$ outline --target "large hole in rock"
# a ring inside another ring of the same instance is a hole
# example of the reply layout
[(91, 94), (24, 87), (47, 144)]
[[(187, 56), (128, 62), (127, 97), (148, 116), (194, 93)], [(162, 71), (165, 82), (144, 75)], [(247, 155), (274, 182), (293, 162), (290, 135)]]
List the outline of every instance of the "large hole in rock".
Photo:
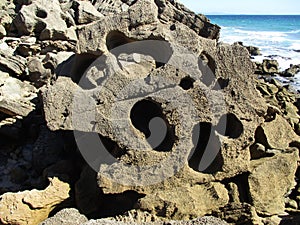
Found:
[(170, 58), (173, 54), (173, 50), (169, 42), (165, 41), (162, 37), (151, 35), (145, 40), (141, 41), (131, 38), (127, 37), (126, 35), (121, 32), (117, 31), (111, 31), (107, 36), (106, 40), (106, 44), (109, 51), (117, 57), (122, 53), (125, 53), (129, 55), (135, 53), (147, 56), (151, 56), (155, 60), (156, 68), (162, 67), (168, 63)]
[[(237, 200), (233, 198), (238, 197), (240, 202), (245, 203), (243, 202), (247, 203), (252, 204), (250, 193), (249, 183), (248, 181), (249, 173), (245, 172), (247, 173), (243, 173), (231, 178), (223, 180), (222, 182), (226, 187), (229, 190), (230, 202), (233, 202)], [(233, 190), (232, 185), (229, 184), (235, 184), (237, 188), (237, 190)], [(238, 191), (238, 196), (233, 196), (236, 194), (235, 191)]]
[(239, 138), (242, 134), (244, 130), (242, 122), (233, 114), (232, 113), (228, 113), (230, 114), (223, 115), (220, 119), (218, 126), (216, 128), (219, 134), (226, 136), (233, 139)]
[(118, 31), (112, 31), (107, 35), (106, 39), (106, 43), (108, 50), (111, 50), (115, 48), (129, 43), (134, 42), (134, 40), (129, 38), (124, 34)]
[[(211, 123), (206, 122), (202, 122), (194, 127), (192, 137), (194, 148), (188, 162), (189, 166), (194, 170), (200, 172), (211, 174), (215, 173), (221, 170), (224, 163), (220, 152), (221, 144), (219, 139), (213, 131), (213, 127)], [(201, 169), (204, 165), (205, 169)], [(205, 164), (210, 164), (206, 167)]]
[(78, 84), (80, 80), (80, 86), (85, 89), (90, 89), (94, 87), (91, 83), (89, 83), (88, 79), (82, 80), (81, 79), (84, 74), (86, 71), (98, 57), (98, 56), (92, 54), (88, 54), (86, 53), (84, 54), (80, 54), (75, 56), (73, 60), (72, 69), (70, 73), (70, 76), (74, 82)]
[(96, 219), (99, 218), (112, 217), (120, 215), (122, 215), (126, 212), (132, 210), (137, 203), (139, 199), (145, 197), (145, 195), (140, 194), (134, 191), (126, 191), (126, 192), (119, 194), (112, 194), (104, 195), (102, 203), (101, 212), (97, 215)]
[(175, 142), (175, 135), (174, 128), (168, 122), (166, 118), (160, 105), (152, 100), (146, 99), (147, 100), (142, 100), (136, 103), (131, 110), (130, 114), (130, 118), (133, 126), (144, 134), (152, 148), (157, 151), (161, 151), (166, 152), (171, 150)]

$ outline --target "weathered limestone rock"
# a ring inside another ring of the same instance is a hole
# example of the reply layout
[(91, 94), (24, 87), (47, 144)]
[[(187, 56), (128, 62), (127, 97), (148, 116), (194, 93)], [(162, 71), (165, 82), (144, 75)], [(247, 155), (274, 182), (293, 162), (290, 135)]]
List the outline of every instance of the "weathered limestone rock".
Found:
[(41, 40), (61, 40), (76, 41), (77, 39), (74, 27), (69, 27), (66, 20), (68, 17), (65, 12), (62, 11), (60, 4), (58, 0), (48, 1), (43, 0), (35, 1), (28, 5), (23, 5), (18, 15), (14, 21), (20, 35), (26, 35), (35, 34)]
[(77, 24), (85, 24), (93, 22), (102, 17), (104, 16), (99, 12), (97, 10), (92, 4), (91, 2), (87, 1), (74, 1), (73, 5), (76, 9), (75, 13), (75, 17)]
[[(225, 206), (229, 200), (227, 189), (219, 181), (249, 171), (250, 159), (249, 147), (254, 143), (254, 131), (264, 120), (267, 108), (264, 104), (264, 100), (255, 89), (254, 69), (247, 50), (243, 46), (237, 45), (216, 44), (216, 39), (218, 28), (200, 17), (196, 16), (176, 2), (170, 1), (151, 1), (141, 0), (136, 2), (106, 1), (98, 10), (105, 16), (94, 22), (78, 28), (77, 60), (73, 61), (71, 77), (60, 77), (42, 91), (45, 115), (48, 127), (52, 130), (75, 130), (80, 132), (75, 138), (84, 142), (78, 146), (84, 155), (87, 144), (93, 144), (93, 140), (84, 139), (93, 133), (107, 144), (107, 151), (83, 157), (93, 161), (91, 165), (98, 174), (98, 185), (103, 195), (121, 195), (129, 192), (141, 197), (135, 202), (130, 202), (131, 206), (171, 218), (179, 219), (202, 216)], [(156, 116), (162, 118), (166, 123), (167, 128), (165, 140), (162, 145), (151, 145), (147, 138), (152, 132), (147, 123)], [(134, 52), (122, 51), (123, 44), (130, 44)], [(196, 19), (196, 25), (190, 21), (192, 14)], [(193, 73), (195, 68), (200, 69), (200, 73)], [(198, 134), (200, 142), (193, 140)], [(111, 155), (115, 156), (120, 161), (115, 161)], [(216, 109), (210, 109), (210, 105), (215, 105)], [(114, 52), (118, 46), (121, 52)], [(98, 61), (90, 65), (99, 56)], [(197, 133), (198, 126), (202, 132)], [(80, 76), (86, 71), (86, 76)], [(143, 167), (151, 169), (144, 171)], [(146, 46), (147, 50), (140, 51)]]
[(26, 59), (20, 56), (14, 56), (10, 54), (6, 54), (4, 51), (0, 50), (0, 67), (4, 68), (6, 71), (14, 74), (18, 76), (24, 74), (26, 67)]
[(278, 60), (272, 60), (264, 59), (262, 65), (263, 72), (266, 74), (272, 74), (279, 73), (279, 65), (277, 61)]
[(295, 175), (297, 168), (297, 162), (299, 158), (297, 151), (293, 150), (292, 152), (288, 153), (281, 154), (277, 154), (272, 157), (251, 161), (251, 166), (249, 179), (250, 195), (253, 202), (253, 205), (260, 214), (269, 215), (277, 215), (284, 212), (285, 206), (285, 196), (294, 188), (295, 184)]
[(288, 77), (292, 77), (296, 75), (296, 74), (300, 72), (300, 64), (298, 65), (291, 65), (290, 68), (287, 69), (281, 73), (281, 76)]
[(265, 223), (262, 223), (262, 219), (258, 217), (257, 213), (254, 207), (247, 203), (239, 203), (235, 202), (229, 204), (220, 211), (218, 212), (213, 213), (213, 215), (224, 220), (229, 222), (232, 224), (241, 224), (258, 225), (262, 225)]
[(49, 214), (54, 208), (65, 200), (69, 198), (69, 193), (70, 189), (69, 185), (61, 181), (57, 178), (52, 178), (54, 179), (50, 179), (50, 185), (46, 189), (41, 191), (37, 190), (27, 191), (15, 193), (6, 193), (1, 196), (0, 205), (0, 223), (5, 224), (27, 225), (29, 224), (36, 225), (38, 224), (47, 218)]
[(36, 108), (33, 102), (36, 97), (37, 99), (37, 90), (31, 85), (25, 82), (21, 82), (20, 80), (10, 77), (7, 73), (0, 72), (0, 110), (1, 112), (11, 116), (15, 116), (18, 115), (24, 117), (26, 116)]
[(289, 123), (283, 117), (279, 115), (275, 115), (275, 116), (274, 120), (270, 122), (266, 122), (257, 128), (256, 133), (256, 138), (258, 142), (271, 149), (279, 149), (284, 150), (288, 148), (290, 143), (294, 141), (298, 141), (299, 143), (299, 138), (295, 133)]
[(195, 185), (192, 187), (176, 187), (172, 189), (167, 190), (157, 191), (154, 193), (150, 194), (145, 197), (140, 199), (138, 203), (138, 207), (142, 210), (150, 212), (151, 214), (158, 215), (168, 218), (181, 219), (187, 219), (192, 217), (203, 216), (206, 214), (211, 214), (211, 212), (224, 206), (228, 203), (229, 199), (227, 190), (222, 184), (218, 183), (212, 183), (208, 185)]
[(50, 218), (39, 224), (40, 225), (81, 225), (89, 221), (88, 220), (84, 215), (83, 215), (79, 213), (77, 209), (69, 208), (71, 209), (64, 209), (59, 212), (54, 216)]
[(49, 69), (44, 68), (43, 64), (42, 64), (41, 60), (36, 57), (33, 57), (28, 59), (28, 63), (29, 77), (30, 81), (34, 83), (35, 87), (37, 87), (38, 88), (47, 83), (48, 80), (51, 76), (51, 70)]
[(246, 47), (249, 52), (251, 56), (257, 56), (262, 55), (259, 48), (254, 46), (248, 46)]

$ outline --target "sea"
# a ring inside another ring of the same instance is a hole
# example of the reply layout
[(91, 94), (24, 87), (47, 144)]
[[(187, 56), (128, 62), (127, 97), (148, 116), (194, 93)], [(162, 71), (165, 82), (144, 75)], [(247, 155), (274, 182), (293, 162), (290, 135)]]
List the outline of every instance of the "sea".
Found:
[[(255, 46), (260, 48), (262, 56), (253, 57), (255, 61), (261, 61), (264, 59), (276, 59), (279, 63), (281, 71), (282, 70), (289, 68), (291, 64), (300, 64), (300, 15), (207, 15), (211, 22), (220, 26), (221, 26), (221, 32), (220, 41), (231, 44), (240, 41), (246, 46)], [(300, 72), (293, 79), (286, 79), (282, 77), (276, 77), (284, 83), (290, 83), (296, 90), (300, 91)]]

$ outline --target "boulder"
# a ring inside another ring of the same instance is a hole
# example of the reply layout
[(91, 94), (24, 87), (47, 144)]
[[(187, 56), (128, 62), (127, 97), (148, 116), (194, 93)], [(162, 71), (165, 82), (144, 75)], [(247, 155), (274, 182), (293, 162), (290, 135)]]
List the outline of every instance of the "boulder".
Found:
[(37, 190), (27, 191), (15, 193), (6, 193), (1, 196), (0, 205), (0, 222), (3, 224), (12, 224), (25, 225), (29, 224), (36, 225), (46, 219), (51, 211), (57, 206), (64, 201), (69, 198), (70, 186), (56, 178), (52, 178), (54, 179), (50, 179), (50, 183), (48, 187), (44, 190)]
[(104, 15), (97, 11), (97, 9), (93, 6), (91, 2), (87, 1), (74, 1), (73, 6), (75, 9), (75, 17), (77, 24), (85, 24), (93, 22), (97, 20), (103, 16)]
[(248, 51), (251, 56), (258, 56), (262, 55), (259, 48), (254, 46), (248, 46), (246, 47)]
[(279, 149), (284, 150), (288, 148), (290, 143), (294, 142), (295, 141), (299, 141), (299, 137), (296, 135), (291, 126), (281, 115), (275, 115), (275, 119), (270, 122), (266, 122), (257, 128), (255, 136), (256, 136), (256, 138), (257, 142), (262, 144), (266, 147), (270, 149)]
[(275, 74), (279, 73), (279, 65), (277, 61), (278, 60), (274, 60), (264, 59), (262, 65), (262, 67), (263, 73), (268, 74)]
[(39, 224), (40, 225), (81, 225), (87, 222), (88, 222), (88, 220), (84, 215), (80, 214), (78, 210), (73, 208), (68, 208), (70, 209), (64, 209), (58, 212), (55, 216), (51, 217), (48, 219)]
[(33, 34), (41, 40), (62, 40), (75, 41), (77, 40), (75, 31), (75, 27), (69, 27), (66, 20), (68, 17), (65, 12), (62, 11), (60, 4), (58, 0), (51, 1), (39, 0), (35, 1), (28, 5), (23, 5), (17, 16), (14, 21), (15, 26), (18, 29), (19, 35), (29, 35)]
[(287, 69), (280, 74), (281, 76), (286, 77), (293, 77), (298, 73), (300, 72), (300, 64), (298, 65), (290, 65), (290, 68)]
[(1, 70), (3, 70), (12, 74), (12, 75), (19, 76), (23, 75), (25, 74), (26, 66), (26, 59), (20, 56), (15, 56), (11, 54), (8, 53), (10, 52), (5, 52), (2, 50), (0, 50), (0, 68), (4, 68)]
[(28, 62), (29, 80), (38, 88), (42, 86), (47, 83), (47, 82), (52, 75), (51, 69), (46, 69), (39, 58), (35, 57), (31, 57), (33, 58), (28, 58)]
[[(216, 39), (218, 28), (187, 10), (181, 4), (171, 1), (116, 1), (112, 2), (106, 1), (98, 10), (105, 16), (94, 22), (78, 27), (78, 43), (75, 57), (69, 77), (58, 76), (57, 80), (43, 88), (42, 95), (47, 126), (54, 131), (62, 130), (75, 131), (75, 139), (83, 156), (98, 175), (96, 181), (103, 199), (118, 195), (121, 200), (110, 200), (111, 209), (120, 213), (134, 207), (173, 219), (180, 219), (203, 216), (224, 206), (229, 202), (228, 191), (220, 181), (249, 171), (250, 157), (249, 147), (254, 143), (254, 131), (264, 120), (267, 108), (263, 99), (255, 89), (255, 80), (253, 63), (249, 60), (249, 53), (243, 46), (237, 45), (217, 44)], [(166, 125), (152, 132), (148, 124), (155, 116)], [(83, 194), (81, 199), (83, 208), (90, 214), (96, 207), (87, 207), (88, 197)], [(89, 178), (81, 179), (80, 189), (84, 191), (84, 180), (95, 179), (91, 174)], [(104, 144), (104, 148), (98, 145), (94, 138)], [(159, 136), (148, 139), (151, 133)], [(108, 211), (103, 203), (103, 213)], [(160, 135), (161, 131), (167, 132), (165, 136)], [(191, 21), (191, 14), (196, 20)], [(108, 9), (115, 12), (109, 14)], [(211, 109), (211, 104), (217, 108)]]
[(259, 214), (268, 215), (276, 215), (284, 213), (285, 207), (285, 196), (294, 188), (296, 184), (295, 179), (295, 175), (297, 168), (297, 162), (299, 159), (298, 153), (295, 149), (290, 152), (282, 154), (283, 153), (276, 154), (272, 157), (264, 158), (257, 160), (253, 160), (250, 165), (249, 186), (249, 190), (253, 205), (256, 209)]
[(37, 97), (37, 91), (35, 87), (26, 82), (22, 82), (15, 78), (10, 77), (7, 73), (0, 72), (0, 111), (5, 114), (10, 116), (14, 116), (18, 115), (24, 117), (31, 113), (35, 108), (34, 102)]

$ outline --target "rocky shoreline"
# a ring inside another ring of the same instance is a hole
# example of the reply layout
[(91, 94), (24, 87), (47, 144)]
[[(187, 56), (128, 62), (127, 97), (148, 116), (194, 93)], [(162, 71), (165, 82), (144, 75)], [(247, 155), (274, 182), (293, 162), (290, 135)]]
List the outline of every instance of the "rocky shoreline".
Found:
[[(295, 225), (300, 224), (300, 174), (299, 166), (300, 134), (300, 95), (288, 85), (280, 83), (274, 76), (278, 75), (291, 79), (300, 71), (300, 65), (293, 65), (284, 71), (279, 71), (278, 61), (265, 60), (261, 63), (253, 63), (250, 57), (261, 54), (258, 48), (236, 43), (231, 45), (218, 42), (220, 27), (212, 24), (204, 15), (197, 15), (174, 0), (100, 0), (92, 1), (70, 0), (5, 0), (0, 3), (0, 224), (23, 225), (39, 225), (154, 224), (202, 224), (213, 225), (232, 224), (267, 225), (283, 224)], [(82, 152), (90, 151), (91, 138), (80, 144), (77, 139), (90, 138), (94, 133), (101, 141), (110, 155), (126, 166), (118, 168), (118, 163), (107, 162), (103, 156), (87, 158)], [(150, 120), (157, 116), (167, 125), (165, 137), (158, 146), (148, 141), (151, 136)], [(203, 169), (201, 163), (209, 155), (213, 155), (210, 165)], [(82, 102), (74, 108), (77, 93), (84, 97)], [(96, 86), (104, 86), (100, 91), (92, 92)], [(137, 176), (143, 183), (134, 183)], [(89, 164), (89, 159), (99, 164)], [(138, 150), (142, 145), (147, 151)], [(150, 172), (142, 173), (149, 166)]]

